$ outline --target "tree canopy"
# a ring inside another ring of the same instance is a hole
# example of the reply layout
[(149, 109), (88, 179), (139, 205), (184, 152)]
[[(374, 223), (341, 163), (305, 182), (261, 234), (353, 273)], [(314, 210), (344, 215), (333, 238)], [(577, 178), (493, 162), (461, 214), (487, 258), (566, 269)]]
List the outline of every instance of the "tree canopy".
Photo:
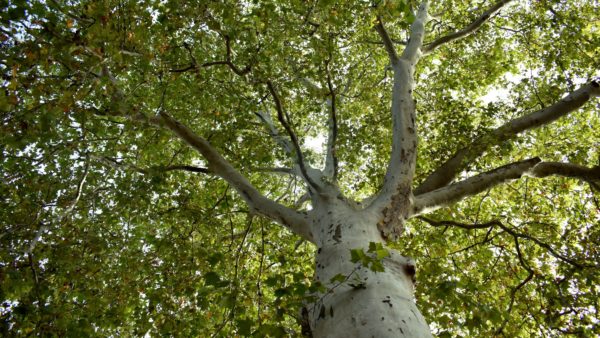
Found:
[[(376, 193), (383, 184), (392, 142), (390, 46), (405, 47), (418, 3), (409, 0), (333, 1), (48, 1), (3, 0), (0, 12), (0, 129), (0, 331), (5, 336), (51, 335), (62, 336), (300, 336), (300, 309), (305, 293), (313, 288), (313, 244), (255, 212), (224, 176), (242, 173), (259, 193), (281, 205), (306, 211), (312, 209), (293, 163), (299, 156), (312, 167), (330, 167), (344, 195), (358, 202)], [(422, 57), (415, 70), (416, 121), (418, 137), (415, 191), (426, 192), (447, 184), (427, 183), (440, 166), (458, 179), (485, 179), (484, 173), (541, 163), (529, 176), (506, 176), (513, 180), (472, 193), (469, 197), (410, 220), (403, 235), (388, 245), (418, 260), (416, 301), (437, 336), (446, 337), (503, 335), (513, 337), (599, 334), (600, 185), (600, 108), (587, 92), (597, 90), (600, 65), (600, 3), (586, 0), (504, 1), (432, 1)], [(519, 129), (518, 121), (555, 108), (573, 96), (579, 108)], [(237, 172), (216, 165), (177, 126), (202, 136)], [(447, 164), (458, 154), (463, 157), (451, 170)]]

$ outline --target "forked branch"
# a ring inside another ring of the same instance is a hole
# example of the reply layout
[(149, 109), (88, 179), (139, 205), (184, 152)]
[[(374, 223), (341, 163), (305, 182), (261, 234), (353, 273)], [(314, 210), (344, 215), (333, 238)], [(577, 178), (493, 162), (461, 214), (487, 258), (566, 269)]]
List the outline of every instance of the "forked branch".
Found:
[(430, 43), (425, 45), (422, 50), (423, 54), (428, 54), (432, 52), (436, 49), (444, 44), (463, 38), (477, 31), (492, 15), (498, 11), (511, 0), (501, 0), (496, 3), (486, 11), (479, 17), (465, 28), (461, 30), (450, 33), (437, 39)]
[(199, 65), (193, 55), (191, 48), (188, 44), (184, 44), (184, 48), (187, 50), (191, 60), (189, 65), (182, 68), (178, 68), (170, 69), (170, 72), (175, 73), (181, 73), (193, 70), (197, 70), (200, 68), (206, 68), (219, 65), (224, 65), (230, 68), (235, 74), (239, 76), (243, 76), (247, 74), (251, 71), (251, 64), (246, 65), (245, 67), (241, 69), (234, 64), (232, 60), (232, 52), (230, 40), (229, 35), (224, 36), (226, 47), (226, 60), (220, 61), (216, 61), (206, 62)]
[(513, 138), (521, 132), (539, 127), (550, 123), (578, 109), (594, 97), (600, 96), (600, 84), (596, 81), (592, 81), (573, 92), (554, 104), (550, 106), (510, 121), (498, 128), (483, 136), (478, 138), (472, 143), (456, 152), (454, 156), (448, 160), (426, 178), (415, 191), (415, 195), (420, 195), (445, 186), (451, 182), (456, 176), (461, 171), (470, 163), (482, 155), (488, 149), (493, 146)]
[(448, 226), (457, 227), (469, 230), (473, 229), (477, 229), (497, 227), (509, 234), (516, 240), (520, 238), (533, 242), (538, 246), (546, 250), (557, 259), (578, 268), (596, 268), (598, 265), (579, 262), (558, 252), (550, 245), (528, 234), (519, 232), (512, 226), (507, 226), (498, 220), (494, 220), (484, 223), (469, 224), (450, 220), (435, 220), (421, 215), (418, 219), (422, 220), (435, 227), (444, 227)]
[(296, 135), (291, 126), (289, 122), (289, 117), (283, 107), (281, 99), (272, 82), (267, 80), (267, 87), (273, 98), (275, 105), (279, 122), (281, 123), (288, 134), (292, 142), (293, 147), (296, 154), (296, 160), (299, 167), (302, 175), (307, 184), (316, 191), (319, 192), (321, 191), (321, 187), (317, 184), (316, 184), (308, 173), (307, 167)]

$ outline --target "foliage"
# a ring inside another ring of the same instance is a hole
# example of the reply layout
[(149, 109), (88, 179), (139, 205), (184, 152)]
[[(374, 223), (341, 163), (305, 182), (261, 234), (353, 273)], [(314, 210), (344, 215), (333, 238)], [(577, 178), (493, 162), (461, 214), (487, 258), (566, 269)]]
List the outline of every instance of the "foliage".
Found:
[(385, 249), (381, 243), (370, 242), (367, 252), (360, 248), (351, 250), (351, 261), (354, 263), (360, 263), (360, 266), (363, 266), (375, 272), (384, 272), (384, 267), (382, 261), (384, 258), (389, 256), (389, 252)]
[[(392, 37), (402, 41), (413, 18), (413, 1), (153, 1), (47, 1), (3, 0), (0, 9), (0, 116), (0, 197), (0, 331), (3, 336), (237, 336), (298, 336), (302, 296), (319, 286), (311, 283), (314, 247), (254, 214), (225, 182), (210, 174), (175, 169), (181, 165), (204, 167), (201, 156), (166, 131), (123, 117), (122, 111), (150, 116), (165, 110), (207, 139), (264, 194), (291, 207), (301, 195), (301, 183), (293, 176), (267, 172), (264, 168), (291, 167), (291, 160), (274, 142), (255, 114), (275, 109), (264, 81), (275, 82), (310, 163), (323, 164), (321, 147), (314, 147), (327, 132), (327, 78), (337, 88), (339, 181), (346, 195), (359, 200), (380, 188), (390, 149), (390, 85), (387, 56), (373, 27), (377, 15), (383, 16)], [(439, 336), (492, 336), (501, 326), (506, 337), (524, 337), (572, 333), (581, 336), (600, 334), (598, 308), (600, 278), (595, 267), (600, 259), (599, 193), (580, 181), (562, 178), (524, 179), (496, 188), (434, 213), (431, 218), (478, 224), (497, 219), (502, 224), (473, 230), (419, 220), (408, 223), (407, 235), (391, 246), (418, 259), (417, 303)], [(597, 73), (600, 59), (599, 8), (597, 1), (515, 1), (473, 35), (440, 48), (418, 64), (416, 95), (420, 138), (417, 171), (419, 181), (462, 146), (504, 122), (554, 102)], [(533, 156), (593, 166), (600, 160), (598, 108), (590, 104), (573, 114), (493, 148), (466, 170), (464, 176)], [(426, 41), (469, 24), (490, 2), (435, 1)], [(374, 247), (369, 253), (352, 251), (353, 256), (376, 271), (386, 249)], [(507, 95), (484, 95), (506, 90)]]

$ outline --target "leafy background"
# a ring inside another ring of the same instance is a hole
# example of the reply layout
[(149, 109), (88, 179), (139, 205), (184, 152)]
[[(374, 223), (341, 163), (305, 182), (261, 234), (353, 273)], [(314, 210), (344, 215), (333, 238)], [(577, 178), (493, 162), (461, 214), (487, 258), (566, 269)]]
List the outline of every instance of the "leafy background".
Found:
[[(376, 14), (382, 15), (393, 38), (403, 40), (412, 17), (413, 1), (253, 1), (243, 2), (167, 1), (3, 1), (0, 7), (1, 132), (0, 235), (0, 329), (3, 336), (298, 336), (301, 299), (311, 284), (314, 247), (261, 218), (252, 216), (230, 186), (210, 175), (164, 169), (174, 165), (205, 165), (200, 157), (166, 132), (120, 117), (119, 110), (151, 115), (163, 108), (211, 142), (266, 195), (290, 206), (301, 196), (302, 184), (285, 175), (262, 172), (261, 168), (289, 166), (291, 162), (269, 136), (254, 113), (274, 110), (263, 81), (275, 81), (311, 163), (322, 164), (322, 153), (308, 141), (319, 143), (326, 132), (327, 106), (324, 91), (304, 85), (307, 79), (324, 89), (328, 72), (338, 91), (340, 182), (345, 194), (359, 200), (373, 193), (381, 183), (390, 148), (389, 111), (391, 78), (384, 49), (372, 28)], [(585, 183), (560, 178), (524, 179), (496, 188), (429, 216), (433, 219), (472, 223), (496, 220), (523, 237), (516, 238), (500, 226), (468, 231), (452, 226), (435, 227), (419, 219), (410, 223), (407, 235), (392, 246), (418, 259), (417, 302), (436, 334), (442, 337), (493, 336), (517, 337), (598, 334), (598, 265), (600, 239), (598, 193)], [(417, 179), (421, 180), (459, 148), (505, 121), (548, 105), (598, 73), (600, 59), (599, 6), (597, 1), (543, 1), (514, 1), (475, 34), (439, 50), (419, 63), (416, 93), (420, 134)], [(599, 164), (598, 105), (593, 103), (552, 124), (495, 147), (466, 170), (465, 176), (533, 156), (591, 166)], [(427, 40), (465, 26), (491, 5), (492, 1), (435, 1)], [(230, 42), (230, 61), (241, 70), (249, 66), (252, 72), (240, 77), (224, 65), (202, 66), (227, 59), (226, 37)], [(101, 73), (110, 68), (125, 96)], [(79, 197), (77, 188), (85, 177)]]

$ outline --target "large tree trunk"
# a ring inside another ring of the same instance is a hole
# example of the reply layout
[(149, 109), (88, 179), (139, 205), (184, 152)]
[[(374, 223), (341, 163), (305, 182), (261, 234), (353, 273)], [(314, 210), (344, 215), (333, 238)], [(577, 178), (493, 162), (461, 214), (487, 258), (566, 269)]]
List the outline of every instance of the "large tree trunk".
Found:
[[(390, 255), (382, 260), (385, 272), (375, 272), (359, 263), (351, 263), (351, 249), (362, 249), (367, 253), (370, 243), (384, 243), (377, 227), (378, 215), (372, 214), (364, 210), (356, 210), (339, 199), (330, 200), (319, 202), (315, 212), (313, 231), (318, 248), (316, 260), (315, 278), (326, 286), (327, 292), (316, 295), (316, 300), (307, 306), (308, 318), (313, 337), (378, 337), (432, 337), (428, 326), (415, 304), (413, 290), (415, 271), (414, 261), (388, 248)], [(343, 280), (330, 281), (333, 277), (340, 274), (347, 277)]]

